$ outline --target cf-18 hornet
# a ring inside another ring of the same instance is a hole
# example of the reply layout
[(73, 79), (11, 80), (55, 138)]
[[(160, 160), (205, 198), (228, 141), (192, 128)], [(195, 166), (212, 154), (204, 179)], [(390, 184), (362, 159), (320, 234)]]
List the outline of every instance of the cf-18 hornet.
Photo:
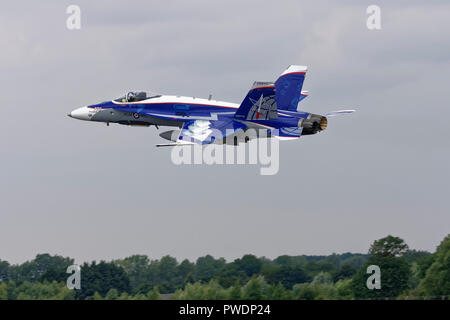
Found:
[[(156, 146), (174, 146), (192, 144), (226, 143), (235, 145), (261, 136), (286, 140), (298, 139), (302, 136), (315, 134), (327, 129), (328, 117), (355, 112), (352, 110), (345, 110), (335, 111), (322, 115), (310, 113), (302, 110), (298, 110), (299, 103), (308, 95), (307, 91), (302, 91), (303, 84), (307, 70), (306, 66), (291, 65), (281, 74), (275, 82), (255, 82), (243, 100), (241, 104), (213, 100), (189, 97), (157, 94), (138, 91), (129, 92), (124, 96), (117, 99), (83, 107), (74, 110), (68, 115), (72, 118), (96, 122), (114, 123), (135, 126), (169, 126), (179, 128), (160, 133), (160, 137), (170, 141)], [(258, 134), (252, 136), (245, 133), (251, 129)]]

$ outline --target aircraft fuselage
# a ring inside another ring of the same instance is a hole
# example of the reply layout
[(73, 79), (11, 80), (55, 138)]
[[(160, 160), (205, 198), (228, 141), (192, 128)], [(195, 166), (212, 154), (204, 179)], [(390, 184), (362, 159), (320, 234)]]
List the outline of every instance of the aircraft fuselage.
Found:
[[(199, 98), (177, 96), (163, 95), (139, 101), (131, 102), (124, 102), (113, 100), (91, 105), (76, 109), (69, 114), (70, 117), (82, 120), (137, 126), (151, 126), (149, 125), (182, 127), (184, 122), (190, 120), (217, 120), (223, 118), (232, 118), (240, 104)], [(278, 119), (243, 121), (248, 127), (274, 129), (285, 127), (296, 127), (303, 124), (303, 127), (307, 127), (308, 120), (314, 118), (320, 127), (320, 120), (324, 117), (305, 112), (296, 112), (284, 110), (277, 112)], [(303, 135), (308, 134), (308, 130), (303, 129)], [(318, 129), (326, 129), (322, 119), (322, 127)], [(315, 130), (310, 130), (310, 134), (319, 131), (311, 132)]]

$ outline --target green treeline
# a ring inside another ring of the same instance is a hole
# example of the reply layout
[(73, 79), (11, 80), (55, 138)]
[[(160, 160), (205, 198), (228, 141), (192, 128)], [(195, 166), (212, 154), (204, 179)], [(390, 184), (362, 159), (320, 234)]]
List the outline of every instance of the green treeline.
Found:
[[(56, 255), (40, 254), (34, 259), (19, 265), (11, 265), (6, 261), (0, 260), (0, 299), (188, 299), (383, 299), (441, 299), (448, 298), (450, 291), (450, 234), (441, 243), (433, 254), (423, 251), (411, 250), (403, 240), (397, 237), (390, 236), (374, 241), (367, 254), (358, 254), (348, 253), (325, 256), (280, 256), (273, 260), (248, 254), (229, 263), (222, 258), (216, 259), (209, 255), (197, 259), (195, 263), (186, 259), (180, 262), (170, 256), (165, 256), (158, 260), (150, 260), (146, 255), (135, 255), (119, 260), (84, 263), (81, 267), (81, 290), (71, 290), (67, 288), (66, 281), (69, 275), (66, 271), (68, 266), (74, 264), (74, 260)], [(371, 274), (366, 273), (368, 265), (378, 265), (381, 271), (381, 289), (369, 290), (366, 283)]]

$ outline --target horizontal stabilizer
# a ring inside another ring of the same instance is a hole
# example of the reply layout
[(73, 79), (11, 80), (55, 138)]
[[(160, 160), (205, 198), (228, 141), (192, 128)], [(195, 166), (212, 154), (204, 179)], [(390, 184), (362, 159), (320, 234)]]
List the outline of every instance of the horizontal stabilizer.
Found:
[(301, 101), (308, 96), (308, 91), (301, 91), (300, 97), (299, 98), (299, 102)]

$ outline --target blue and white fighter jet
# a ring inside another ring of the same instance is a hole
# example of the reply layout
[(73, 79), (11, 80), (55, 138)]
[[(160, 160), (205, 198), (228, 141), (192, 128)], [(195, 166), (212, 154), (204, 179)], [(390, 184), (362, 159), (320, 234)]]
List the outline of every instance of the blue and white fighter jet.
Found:
[(249, 141), (249, 136), (245, 133), (250, 129), (260, 133), (262, 129), (266, 136), (283, 140), (299, 139), (301, 135), (308, 135), (315, 134), (326, 129), (328, 121), (327, 117), (355, 112), (352, 110), (342, 110), (320, 115), (297, 110), (299, 102), (307, 96), (307, 91), (302, 91), (303, 84), (307, 70), (306, 66), (291, 65), (283, 72), (275, 82), (255, 82), (240, 105), (233, 103), (204, 99), (170, 95), (150, 94), (143, 92), (129, 92), (124, 96), (114, 100), (86, 106), (72, 111), (68, 116), (76, 119), (101, 122), (135, 126), (169, 126), (178, 127), (178, 130), (165, 131), (159, 135), (170, 142), (156, 146), (173, 146), (189, 144), (200, 144), (219, 143), (236, 144)]

